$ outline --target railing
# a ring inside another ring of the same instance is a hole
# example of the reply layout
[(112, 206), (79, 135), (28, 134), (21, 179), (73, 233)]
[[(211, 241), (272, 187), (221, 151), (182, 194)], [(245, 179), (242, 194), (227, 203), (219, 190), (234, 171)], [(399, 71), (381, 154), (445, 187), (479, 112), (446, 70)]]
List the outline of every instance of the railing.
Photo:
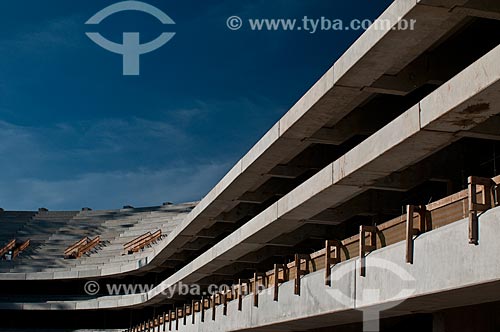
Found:
[[(231, 287), (209, 297), (198, 300), (192, 300), (191, 304), (176, 308), (126, 330), (128, 332), (155, 331), (163, 326), (163, 331), (175, 329), (179, 328), (179, 320), (182, 319), (182, 324), (186, 326), (187, 316), (191, 316), (192, 325), (195, 323), (195, 316), (198, 312), (202, 323), (205, 319), (205, 309), (212, 308), (212, 320), (216, 320), (216, 313), (215, 306), (223, 305), (222, 315), (227, 315), (227, 303), (233, 300), (238, 301), (238, 311), (242, 310), (242, 297), (253, 293), (253, 306), (258, 307), (259, 289), (274, 287), (274, 301), (279, 301), (279, 285), (288, 281), (294, 281), (294, 293), (300, 297), (300, 285), (301, 277), (309, 273), (324, 269), (325, 273), (324, 277), (326, 286), (332, 286), (331, 277), (331, 268), (336, 264), (357, 257), (361, 259), (360, 276), (365, 276), (367, 272), (363, 261), (367, 253), (386, 246), (402, 241), (406, 241), (406, 251), (405, 256), (407, 264), (413, 264), (413, 242), (416, 236), (462, 219), (469, 218), (469, 243), (478, 245), (477, 230), (480, 213), (499, 205), (500, 187), (500, 175), (492, 179), (469, 177), (469, 184), (467, 189), (429, 204), (420, 206), (407, 205), (407, 213), (379, 225), (369, 226), (361, 225), (359, 233), (341, 241), (334, 239), (325, 241), (325, 248), (311, 254), (296, 254), (293, 261), (287, 264), (275, 264), (274, 270), (262, 273), (256, 272), (251, 280), (241, 279), (234, 283)], [(418, 218), (418, 227), (414, 227), (416, 218)]]

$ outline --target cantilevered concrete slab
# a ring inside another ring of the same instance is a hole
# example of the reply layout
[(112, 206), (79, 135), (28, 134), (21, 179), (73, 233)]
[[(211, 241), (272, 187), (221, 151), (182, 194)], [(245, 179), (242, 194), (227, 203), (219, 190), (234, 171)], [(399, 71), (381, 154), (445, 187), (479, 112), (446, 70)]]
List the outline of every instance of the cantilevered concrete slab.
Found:
[[(491, 116), (500, 113), (500, 68), (497, 64), (497, 60), (500, 56), (500, 45), (490, 52), (389, 124), (274, 204), (149, 292), (144, 294), (124, 297), (109, 297), (75, 303), (75, 309), (141, 305), (157, 303), (167, 299), (163, 291), (180, 282), (187, 283), (195, 283), (219, 269), (236, 261), (244, 255), (265, 246), (267, 242), (280, 235), (298, 228), (304, 220), (311, 217), (328, 208), (334, 207), (365, 191), (377, 180), (393, 172), (407, 167), (458, 139), (457, 133), (471, 129)], [(463, 123), (462, 118), (465, 111), (478, 104), (488, 104), (488, 108), (482, 107), (480, 111), (468, 113), (468, 121)], [(472, 78), (476, 80), (474, 84), (468, 83)], [(467, 89), (459, 89), (465, 85)]]
[[(191, 240), (203, 229), (213, 224), (219, 214), (232, 208), (238, 203), (238, 199), (249, 190), (258, 186), (268, 179), (273, 168), (286, 163), (306, 148), (313, 140), (308, 140), (325, 125), (332, 126), (372, 95), (374, 91), (380, 92), (382, 88), (377, 80), (397, 73), (433, 44), (444, 36), (465, 18), (464, 14), (454, 13), (440, 1), (429, 0), (422, 3), (415, 1), (402, 0), (394, 2), (379, 18), (392, 22), (391, 27), (403, 20), (418, 20), (415, 31), (406, 31), (369, 28), (319, 80), (264, 136), (225, 176), (204, 198), (201, 202), (164, 243), (158, 255), (151, 260), (151, 265), (159, 264), (177, 251), (187, 242)], [(465, 5), (463, 1), (456, 0), (456, 5)], [(376, 83), (378, 87), (374, 90), (369, 88)], [(451, 5), (452, 1), (445, 5)]]
[[(302, 221), (312, 217), (327, 208), (337, 206), (368, 189), (376, 180), (413, 164), (457, 140), (456, 132), (470, 129), (496, 113), (500, 113), (500, 68), (495, 62), (500, 56), (499, 46), (399, 117), (287, 195), (253, 219), (160, 285), (159, 290), (169, 287), (177, 282), (194, 283), (236, 260), (244, 254), (263, 247), (267, 242), (280, 235), (293, 231), (302, 225)], [(468, 113), (469, 121), (457, 127), (449, 127), (450, 119), (460, 119), (464, 111), (480, 101), (489, 105), (488, 110)], [(455, 87), (468, 84), (472, 77), (482, 77), (477, 82), (465, 90), (460, 89), (458, 93), (449, 93)], [(445, 107), (438, 102), (432, 104), (432, 100), (442, 100), (443, 93), (447, 95)], [(445, 128), (440, 131), (426, 129), (433, 128)]]

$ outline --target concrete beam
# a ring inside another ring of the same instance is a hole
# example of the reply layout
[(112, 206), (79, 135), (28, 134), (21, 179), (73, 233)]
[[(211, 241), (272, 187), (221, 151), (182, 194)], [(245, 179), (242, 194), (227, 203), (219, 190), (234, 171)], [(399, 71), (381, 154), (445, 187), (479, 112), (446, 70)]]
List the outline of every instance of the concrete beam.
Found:
[(259, 263), (271, 257), (284, 257), (292, 255), (296, 253), (296, 249), (291, 248), (287, 248), (275, 246), (267, 246), (250, 253), (248, 253), (236, 259), (235, 262), (248, 263)]
[(388, 191), (400, 191), (405, 192), (427, 181), (432, 181), (438, 179), (442, 181), (449, 181), (448, 177), (450, 175), (446, 168), (447, 164), (461, 163), (462, 151), (459, 147), (448, 147), (444, 153), (433, 155), (416, 164), (409, 167), (401, 171), (395, 172), (376, 181), (369, 187), (372, 189)]
[(497, 1), (483, 0), (474, 0), (467, 3), (463, 5), (458, 5), (453, 8), (452, 12), (470, 16), (488, 19), (496, 20), (500, 20), (500, 5)]
[(389, 94), (403, 96), (407, 95), (423, 85), (428, 84), (440, 85), (455, 73), (461, 65), (458, 57), (454, 56), (453, 51), (449, 51), (441, 49), (437, 52), (432, 51), (422, 55), (402, 70), (395, 75), (384, 74), (370, 86), (364, 87), (363, 90), (375, 93)]
[(363, 112), (363, 109), (358, 109), (348, 115), (331, 128), (324, 127), (319, 130), (313, 135), (305, 140), (314, 143), (340, 145), (356, 135), (368, 135), (374, 132), (390, 120), (385, 118), (384, 113), (378, 112)]
[(231, 223), (215, 223), (214, 225), (197, 233), (197, 237), (200, 238), (205, 238), (214, 239), (222, 235), (222, 234), (230, 232), (234, 230), (234, 228)]
[(174, 261), (179, 262), (179, 264), (183, 263), (192, 259), (192, 255), (187, 253), (188, 252), (176, 252), (170, 256), (169, 261)]
[(284, 165), (277, 165), (266, 174), (272, 177), (273, 177), (289, 179), (294, 179), (298, 177), (311, 169), (307, 167), (294, 166)]
[(204, 237), (200, 237), (186, 243), (181, 249), (181, 250), (190, 251), (198, 251), (204, 248), (212, 243), (211, 238)]
[[(227, 211), (236, 205), (235, 199), (256, 186), (256, 183), (263, 183), (263, 174), (268, 174), (273, 168), (290, 160), (311, 144), (303, 139), (311, 136), (327, 123), (334, 123), (340, 120), (372, 94), (359, 90), (372, 84), (384, 74), (395, 74), (406, 66), (431, 45), (442, 37), (462, 20), (464, 16), (449, 12), (446, 8), (431, 7), (428, 0), (425, 6), (413, 1), (397, 0), (385, 11), (381, 18), (391, 20), (395, 26), (401, 19), (416, 19), (419, 23), (414, 31), (408, 32), (389, 29), (382, 31), (372, 28), (365, 32), (335, 64), (287, 113), (233, 168), (200, 203), (162, 245), (158, 255), (153, 258), (153, 264), (167, 259), (174, 252), (185, 243), (186, 236), (192, 236), (203, 229), (223, 211)], [(392, 45), (398, 45), (397, 50)]]
[(244, 203), (246, 204), (241, 204), (236, 207), (228, 212), (224, 212), (220, 214), (215, 218), (214, 217), (213, 222), (224, 222), (235, 223), (245, 218), (252, 217), (256, 215), (260, 212), (261, 208), (251, 203)]
[(245, 193), (236, 199), (238, 202), (258, 204), (261, 204), (272, 198), (276, 196), (282, 196), (288, 192), (292, 189), (295, 183), (291, 180), (285, 180), (273, 178), (261, 185), (257, 191), (250, 191)]
[[(382, 20), (389, 20), (395, 25), (403, 17), (407, 20), (416, 20), (417, 24), (415, 30), (411, 32), (411, 36), (404, 31), (399, 30), (387, 31), (379, 30), (374, 27), (367, 30), (334, 65), (334, 77), (339, 80), (337, 84), (344, 86), (362, 88), (371, 86), (383, 75), (395, 75), (420, 55), (422, 51), (427, 49), (457, 25), (465, 17), (456, 13), (450, 13), (448, 8), (441, 8), (436, 6), (422, 5), (423, 1), (419, 1), (417, 5), (412, 1), (396, 1), (378, 18)], [(394, 51), (393, 45), (399, 45), (397, 51)], [(397, 58), (404, 53), (404, 58)], [(364, 54), (370, 54), (370, 57), (365, 57)], [(425, 1), (428, 3), (436, 1)]]
[(458, 13), (464, 15), (482, 18), (496, 20), (500, 20), (500, 12), (491, 10), (478, 9), (462, 7), (455, 7), (452, 12)]
[(312, 239), (312, 240), (316, 239), (317, 240), (324, 239), (326, 235), (330, 233), (327, 225), (308, 225), (307, 227), (303, 226), (296, 231), (291, 233), (281, 235), (272, 240), (265, 243), (267, 245), (274, 246), (289, 247), (293, 248), (302, 242)]
[(229, 277), (229, 279), (235, 280), (235, 276), (243, 271), (247, 270), (251, 270), (255, 271), (258, 270), (259, 266), (258, 264), (251, 263), (235, 262), (234, 262), (229, 265), (222, 268), (214, 272), (215, 275)]
[(470, 0), (417, 0), (418, 4), (423, 5), (441, 7), (449, 9), (451, 9), (457, 6), (463, 6)]
[(333, 209), (328, 209), (305, 221), (308, 223), (317, 223), (333, 225), (339, 224), (358, 215), (369, 216), (375, 215), (380, 213), (397, 215), (401, 213), (402, 200), (403, 194), (396, 192), (389, 192), (375, 191), (371, 190), (364, 193)]

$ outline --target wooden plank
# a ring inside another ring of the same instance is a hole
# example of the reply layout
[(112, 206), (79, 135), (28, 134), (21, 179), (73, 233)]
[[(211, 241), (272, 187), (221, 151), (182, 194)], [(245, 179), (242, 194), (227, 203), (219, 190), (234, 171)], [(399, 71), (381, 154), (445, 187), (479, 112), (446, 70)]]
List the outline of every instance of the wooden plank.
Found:
[(64, 254), (64, 255), (69, 257), (70, 256), (81, 246), (85, 244), (91, 240), (87, 237), (83, 237), (83, 238), (79, 240), (65, 249)]
[(16, 241), (17, 240), (13, 239), (7, 243), (1, 250), (0, 248), (0, 257), (3, 257), (6, 253), (14, 248), (16, 244)]
[[(141, 239), (133, 244), (127, 248), (125, 250), (129, 253), (137, 252), (139, 251), (158, 240), (161, 236), (162, 234), (161, 230), (157, 230), (152, 235), (150, 232), (146, 233), (140, 237)], [(144, 235), (148, 235), (145, 238)]]
[(149, 231), (132, 240), (124, 244), (124, 248), (127, 249), (133, 247), (139, 243), (143, 241), (151, 236), (151, 234)]
[(13, 259), (15, 258), (26, 249), (30, 245), (31, 241), (28, 239), (18, 247), (14, 249), (13, 254)]
[(100, 236), (97, 236), (89, 242), (78, 249), (77, 254), (77, 258), (81, 257), (81, 256), (90, 251), (96, 246), (100, 243)]
[(428, 211), (429, 210), (435, 210), (451, 204), (455, 202), (460, 201), (467, 198), (468, 196), (468, 190), (463, 190), (459, 192), (452, 195), (426, 205)]

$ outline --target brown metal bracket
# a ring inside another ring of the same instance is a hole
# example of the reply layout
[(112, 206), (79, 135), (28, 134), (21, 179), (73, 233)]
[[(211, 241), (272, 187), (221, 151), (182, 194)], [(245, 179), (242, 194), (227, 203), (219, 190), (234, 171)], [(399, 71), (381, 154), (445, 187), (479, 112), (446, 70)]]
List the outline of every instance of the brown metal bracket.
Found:
[(206, 302), (204, 297), (202, 297), (201, 302), (200, 310), (201, 316), (200, 318), (202, 323), (203, 322), (205, 321), (205, 311), (206, 307), (205, 304)]
[(500, 204), (500, 176), (499, 176), (492, 179), (495, 183), (492, 190), (493, 192), (493, 205), (495, 206), (499, 206)]
[(262, 285), (263, 283), (264, 287), (267, 287), (267, 277), (266, 273), (258, 272), (254, 272), (253, 285), (253, 303), (254, 307), (258, 307), (258, 302), (259, 290), (258, 281), (259, 277), (262, 278)]
[[(470, 176), (468, 179), (468, 190), (469, 212), (469, 243), (472, 244), (477, 245), (479, 241), (478, 220), (478, 213), (483, 212), (493, 207), (494, 207), (494, 200), (492, 188), (495, 184), (492, 179)], [(478, 188), (482, 193), (482, 198), (481, 202), (478, 202)]]
[[(331, 286), (331, 266), (340, 263), (341, 259), (341, 242), (337, 240), (326, 240), (325, 243), (325, 286)], [(333, 257), (331, 256), (333, 252)]]
[(213, 294), (210, 301), (211, 301), (212, 317), (211, 315), (212, 321), (215, 321), (216, 317), (216, 294)]
[(187, 313), (187, 306), (188, 305), (184, 304), (182, 313), (183, 319), (183, 325), (186, 325)]
[[(309, 269), (308, 269), (311, 258), (309, 254), (295, 254), (294, 258), (296, 271), (294, 289), (294, 294), (296, 295), (300, 295), (301, 283), (301, 277), (309, 273)], [(301, 268), (301, 264), (302, 260), (304, 260), (306, 265), (304, 270)]]
[[(274, 301), (278, 301), (279, 291), (279, 284), (282, 283), (286, 282), (288, 278), (288, 270), (286, 264), (275, 264), (274, 267), (274, 294), (273, 299)], [(283, 274), (283, 278), (279, 278), (280, 269), (282, 270)]]
[[(225, 289), (221, 290), (220, 295), (223, 307), (223, 315), (226, 316), (227, 316), (227, 311), (228, 293), (231, 293), (231, 295), (232, 295), (232, 291), (231, 289), (223, 288)], [(232, 296), (231, 297), (232, 300)]]
[[(406, 226), (406, 263), (413, 264), (414, 248), (414, 241), (413, 237), (427, 231), (426, 226), (426, 219), (427, 211), (425, 205), (417, 206), (411, 205), (407, 205)], [(416, 212), (419, 216), (419, 227), (417, 228), (414, 227), (414, 215)]]
[(176, 326), (176, 330), (180, 329), (179, 328), (179, 310), (181, 309), (177, 308), (175, 310), (175, 316)]
[[(377, 226), (372, 226), (360, 225), (359, 242), (359, 246), (360, 268), (360, 276), (366, 276), (366, 253), (370, 252), (376, 249), (376, 235), (378, 231)], [(369, 244), (366, 244), (366, 233), (370, 233)]]
[(238, 311), (242, 311), (242, 305), (243, 293), (243, 289), (242, 285), (245, 284), (247, 289), (246, 293), (248, 293), (250, 282), (248, 279), (239, 279), (238, 284), (237, 296), (238, 304)]
[(192, 316), (191, 321), (192, 319), (192, 324), (195, 324), (195, 314), (196, 310), (195, 306), (197, 302), (198, 301), (192, 300), (191, 305), (191, 309), (190, 311)]

